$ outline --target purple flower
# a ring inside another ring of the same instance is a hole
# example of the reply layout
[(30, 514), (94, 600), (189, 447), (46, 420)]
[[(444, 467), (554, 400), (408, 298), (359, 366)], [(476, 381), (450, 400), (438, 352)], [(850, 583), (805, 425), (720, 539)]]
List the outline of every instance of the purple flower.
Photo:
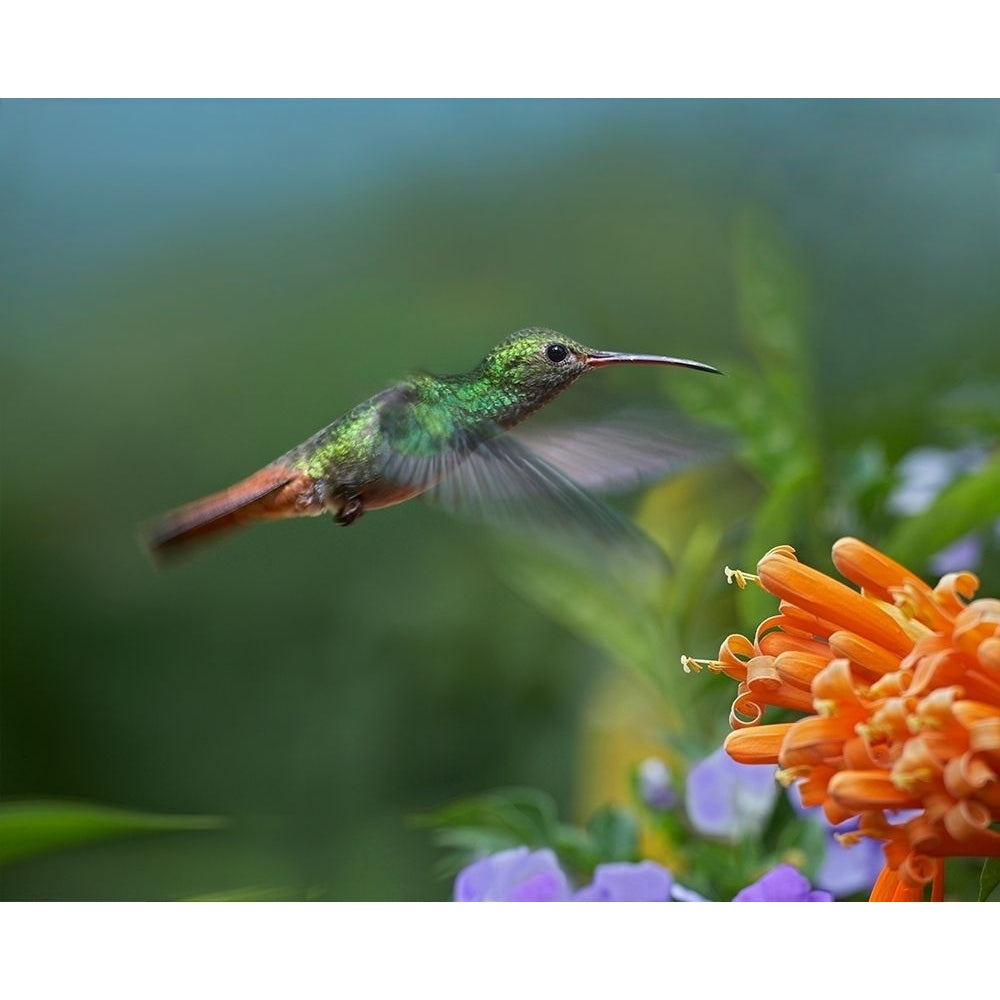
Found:
[(459, 902), (480, 902), (497, 901), (520, 902), (565, 901), (570, 898), (569, 882), (551, 849), (532, 850), (522, 845), (479, 859), (461, 871), (457, 876), (454, 889), (454, 899)]
[(637, 775), (640, 797), (645, 804), (655, 810), (666, 811), (674, 807), (678, 800), (677, 790), (672, 785), (671, 773), (665, 762), (658, 757), (652, 756), (642, 761), (638, 766)]
[(767, 767), (740, 764), (728, 756), (725, 749), (721, 748), (692, 768), (688, 776), (686, 788), (686, 806), (689, 819), (699, 833), (733, 840), (759, 834), (771, 813), (779, 790), (774, 778), (774, 770)]
[(887, 506), (892, 512), (903, 515), (913, 515), (921, 513), (930, 507), (942, 490), (960, 476), (978, 468), (986, 458), (986, 453), (982, 448), (971, 446), (954, 450), (933, 447), (919, 447), (906, 454), (896, 465), (897, 484), (887, 498)]
[(782, 864), (771, 870), (754, 883), (741, 890), (734, 898), (733, 902), (832, 902), (832, 895), (828, 892), (820, 890), (812, 890), (807, 878), (790, 865)]
[[(958, 478), (975, 471), (985, 462), (987, 455), (985, 450), (975, 445), (955, 450), (929, 447), (914, 449), (900, 460), (896, 468), (898, 482), (886, 501), (889, 509), (898, 514), (907, 515), (920, 514), (929, 508), (943, 490)], [(932, 555), (928, 564), (931, 571), (939, 575), (960, 570), (974, 569), (981, 563), (986, 532), (974, 531), (956, 540)], [(1000, 532), (1000, 518), (994, 521), (994, 532)]]
[(618, 862), (599, 865), (595, 869), (593, 882), (576, 893), (573, 898), (577, 901), (610, 902), (661, 902), (669, 899), (674, 881), (670, 872), (657, 863), (647, 860), (636, 863)]
[(932, 555), (929, 561), (929, 567), (934, 574), (941, 575), (951, 572), (955, 572), (979, 566), (982, 560), (984, 540), (981, 534), (974, 532), (964, 536)]
[(885, 859), (881, 842), (866, 837), (847, 847), (837, 839), (836, 834), (857, 828), (858, 820), (854, 819), (836, 827), (828, 827), (825, 832), (826, 850), (823, 861), (815, 877), (817, 887), (827, 890), (837, 897), (849, 896), (857, 892), (870, 890), (885, 863)]

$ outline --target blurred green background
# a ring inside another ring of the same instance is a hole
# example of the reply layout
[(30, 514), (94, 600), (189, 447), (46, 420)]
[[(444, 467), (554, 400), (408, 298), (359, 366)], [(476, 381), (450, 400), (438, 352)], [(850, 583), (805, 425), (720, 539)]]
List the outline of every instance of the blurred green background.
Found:
[[(163, 899), (218, 895), (348, 899), (435, 899), (449, 896), (430, 838), (409, 817), (462, 795), (513, 783), (547, 789), (568, 817), (602, 795), (592, 776), (618, 759), (592, 736), (607, 715), (613, 655), (570, 629), (500, 570), (485, 533), (416, 502), (369, 516), (347, 531), (313, 519), (254, 528), (158, 573), (136, 546), (137, 526), (164, 509), (223, 486), (264, 464), (407, 370), (464, 371), (511, 330), (543, 324), (600, 347), (691, 356), (728, 370), (727, 383), (682, 387), (682, 372), (609, 371), (552, 405), (556, 415), (605, 413), (626, 403), (674, 400), (705, 419), (727, 411), (767, 445), (718, 492), (648, 497), (643, 520), (663, 543), (713, 517), (712, 578), (693, 580), (665, 670), (682, 651), (710, 653), (734, 623), (693, 613), (699, 603), (730, 602), (720, 566), (788, 540), (820, 557), (842, 530), (891, 530), (882, 508), (895, 463), (913, 447), (990, 441), (1000, 419), (1000, 108), (996, 102), (14, 102), (0, 104), (3, 317), (2, 674), (0, 792), (8, 804), (47, 799), (55, 814), (27, 819), (0, 875), (3, 899)], [(92, 843), (44, 851), (77, 821), (58, 812), (57, 802), (84, 802), (153, 816), (91, 815)], [(815, 502), (810, 508), (760, 472), (809, 431), (809, 460), (787, 471)], [(220, 818), (218, 829), (163, 830), (166, 815)], [(99, 840), (102, 828), (131, 823), (152, 828), (141, 836)], [(959, 527), (983, 523), (1000, 510), (991, 495)], [(720, 736), (725, 718), (710, 719), (704, 732)], [(747, 528), (744, 507), (768, 514)], [(770, 337), (753, 335), (770, 310)]]

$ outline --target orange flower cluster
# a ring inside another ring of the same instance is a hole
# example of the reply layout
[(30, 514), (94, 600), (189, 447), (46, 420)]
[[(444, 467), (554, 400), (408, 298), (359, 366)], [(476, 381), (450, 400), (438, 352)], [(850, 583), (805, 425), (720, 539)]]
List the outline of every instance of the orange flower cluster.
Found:
[[(853, 538), (843, 538), (833, 546), (833, 564), (860, 592), (798, 562), (790, 546), (775, 547), (759, 561), (757, 581), (780, 601), (778, 614), (760, 623), (753, 641), (737, 634), (726, 638), (717, 661), (704, 664), (740, 682), (729, 720), (733, 728), (724, 746), (739, 762), (777, 764), (782, 783), (798, 782), (804, 806), (821, 805), (832, 824), (858, 815), (858, 831), (842, 836), (849, 842), (864, 835), (884, 841), (886, 864), (870, 896), (874, 900), (922, 900), (924, 886), (932, 882), (932, 899), (943, 897), (943, 859), (948, 856), (1000, 856), (1000, 833), (989, 829), (1000, 817), (1000, 600), (971, 600), (980, 582), (970, 571), (945, 575), (934, 589), (886, 555)], [(760, 724), (768, 705), (810, 713), (791, 723)], [(905, 821), (890, 822), (887, 812), (913, 810)], [(704, 663), (685, 658), (685, 665), (699, 668)]]

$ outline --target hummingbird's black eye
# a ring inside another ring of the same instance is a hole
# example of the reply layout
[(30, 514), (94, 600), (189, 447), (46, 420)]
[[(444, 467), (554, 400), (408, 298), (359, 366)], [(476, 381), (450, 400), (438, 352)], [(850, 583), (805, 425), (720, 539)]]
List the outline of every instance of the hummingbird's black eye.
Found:
[(550, 362), (558, 364), (565, 360), (569, 355), (569, 351), (567, 347), (558, 343), (552, 343), (547, 346), (545, 350), (546, 356)]

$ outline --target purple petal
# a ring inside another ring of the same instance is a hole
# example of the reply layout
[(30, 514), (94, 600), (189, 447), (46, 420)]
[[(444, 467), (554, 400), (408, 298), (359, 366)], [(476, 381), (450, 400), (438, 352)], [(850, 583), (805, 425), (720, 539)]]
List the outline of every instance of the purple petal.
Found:
[(870, 890), (885, 863), (882, 842), (864, 837), (854, 845), (846, 846), (840, 843), (831, 830), (827, 835), (825, 856), (815, 879), (817, 887), (827, 890), (835, 896), (842, 897), (866, 890)]
[(782, 864), (771, 870), (754, 883), (741, 890), (734, 898), (733, 902), (824, 902), (833, 901), (830, 892), (811, 889), (808, 879), (789, 864)]
[(985, 460), (986, 454), (982, 448), (970, 446), (956, 451), (932, 447), (917, 448), (905, 455), (896, 466), (898, 482), (887, 498), (887, 507), (894, 513), (905, 515), (918, 514), (927, 509), (943, 489), (960, 475), (974, 470)]
[(532, 851), (523, 846), (503, 851), (480, 859), (463, 869), (457, 876), (454, 889), (454, 900), (461, 902), (508, 901), (566, 901), (570, 895), (568, 879), (559, 866), (554, 851), (547, 849)]
[(636, 863), (618, 862), (599, 865), (595, 870), (593, 882), (576, 893), (573, 898), (577, 901), (606, 902), (664, 902), (670, 897), (673, 880), (671, 873), (657, 863), (647, 860)]
[(905, 515), (917, 514), (928, 508), (934, 499), (956, 474), (955, 463), (952, 452), (939, 448), (926, 447), (914, 449), (903, 457), (896, 466), (898, 482), (887, 498), (887, 507), (894, 513)]
[(759, 834), (771, 813), (779, 790), (774, 778), (774, 768), (757, 765), (743, 765), (733, 759), (721, 748), (692, 768), (686, 784), (686, 806), (689, 819), (699, 833), (732, 839)]
[(938, 575), (965, 570), (974, 570), (981, 564), (983, 549), (983, 540), (980, 534), (973, 532), (959, 539), (932, 555), (929, 561), (929, 566), (932, 572)]
[(651, 756), (642, 761), (638, 768), (637, 774), (640, 796), (645, 804), (654, 810), (667, 811), (677, 804), (678, 798), (677, 792), (672, 783), (670, 770), (664, 761), (657, 757)]

